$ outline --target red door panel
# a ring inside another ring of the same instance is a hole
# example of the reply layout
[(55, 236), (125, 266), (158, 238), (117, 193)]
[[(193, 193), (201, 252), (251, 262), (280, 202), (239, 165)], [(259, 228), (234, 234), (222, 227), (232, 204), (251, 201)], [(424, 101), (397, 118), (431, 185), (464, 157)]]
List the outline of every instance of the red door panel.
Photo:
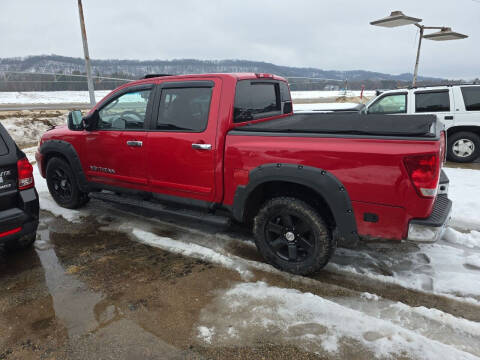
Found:
[[(208, 121), (205, 129), (200, 131), (162, 130), (157, 129), (148, 133), (147, 138), (148, 180), (152, 191), (175, 196), (188, 197), (209, 202), (215, 201), (215, 171), (216, 157), (221, 155), (216, 147), (217, 119), (220, 102), (221, 80), (215, 78), (213, 87), (211, 91), (211, 98), (208, 110)], [(162, 98), (159, 113), (167, 109), (161, 109), (165, 104), (165, 93), (174, 95), (175, 91), (166, 91), (162, 88)], [(172, 122), (179, 126), (187, 126), (183, 119), (172, 118)], [(183, 107), (193, 107), (193, 113), (198, 105), (194, 100), (188, 104), (182, 104)], [(154, 120), (154, 125), (161, 121), (166, 121), (159, 118)], [(176, 111), (177, 116), (189, 116), (182, 115), (182, 111)]]

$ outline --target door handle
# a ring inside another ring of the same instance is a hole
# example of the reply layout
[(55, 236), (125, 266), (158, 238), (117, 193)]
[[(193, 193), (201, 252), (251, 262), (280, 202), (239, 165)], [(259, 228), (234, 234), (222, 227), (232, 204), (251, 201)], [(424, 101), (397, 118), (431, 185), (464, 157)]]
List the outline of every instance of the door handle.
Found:
[(127, 145), (131, 147), (141, 147), (143, 146), (143, 142), (141, 141), (136, 141), (130, 140), (126, 142)]
[(444, 119), (447, 120), (453, 120), (454, 118), (454, 116), (444, 116)]
[(193, 143), (192, 146), (193, 149), (200, 150), (210, 150), (212, 149), (212, 145), (210, 144), (201, 144)]

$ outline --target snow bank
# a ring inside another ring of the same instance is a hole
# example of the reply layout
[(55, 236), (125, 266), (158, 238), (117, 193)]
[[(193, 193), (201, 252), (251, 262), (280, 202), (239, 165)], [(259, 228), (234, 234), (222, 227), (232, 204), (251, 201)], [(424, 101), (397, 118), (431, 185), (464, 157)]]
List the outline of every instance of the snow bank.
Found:
[[(349, 90), (347, 91), (341, 90), (339, 91), (292, 91), (291, 94), (293, 100), (308, 99), (326, 98), (341, 97), (345, 96), (346, 97), (359, 97), (361, 93), (360, 89), (355, 91)], [(372, 90), (366, 90), (363, 92), (363, 96), (368, 97), (372, 97), (376, 96), (376, 91)]]
[(337, 110), (341, 110), (350, 109), (358, 105), (357, 103), (350, 103), (346, 102), (348, 103), (320, 103), (298, 104), (293, 104), (293, 108), (294, 112), (309, 111), (320, 111)]
[[(89, 103), (89, 93), (86, 91), (53, 91), (49, 92), (45, 91), (46, 92), (0, 92), (0, 104), (39, 104), (62, 103)], [(97, 101), (101, 100), (105, 96), (111, 91), (108, 90), (102, 90), (98, 91), (95, 91), (95, 96)]]
[(0, 120), (1, 124), (3, 125), (19, 147), (23, 147), (37, 143), (43, 134), (53, 126), (63, 125), (66, 124), (67, 115), (59, 116), (46, 119), (36, 119), (28, 117), (21, 117), (23, 118), (14, 117)]
[(453, 203), (452, 221), (451, 225), (457, 227), (468, 230), (476, 230), (480, 231), (480, 171), (471, 169), (449, 168), (444, 168), (445, 171), (450, 180), (449, 191), (449, 196)]
[[(62, 103), (89, 103), (89, 95), (87, 91), (53, 91), (49, 92), (0, 92), (0, 104), (39, 104)], [(292, 91), (292, 100), (326, 98), (333, 98), (345, 96), (348, 97), (356, 97), (360, 96), (360, 91)], [(95, 91), (95, 95), (97, 102), (105, 96), (111, 91), (108, 90)], [(375, 91), (364, 91), (364, 97), (371, 97), (375, 96)]]
[(260, 337), (270, 341), (291, 343), (301, 347), (308, 351), (318, 353), (324, 352), (341, 354), (360, 351), (358, 344), (378, 358), (383, 358), (393, 355), (402, 356), (407, 355), (416, 359), (478, 359), (477, 357), (454, 347), (432, 339), (393, 323), (338, 304), (334, 302), (310, 293), (303, 293), (297, 290), (269, 286), (263, 282), (238, 284), (217, 297), (216, 301), (202, 310), (199, 323), (199, 338), (224, 345), (239, 344), (250, 344)]

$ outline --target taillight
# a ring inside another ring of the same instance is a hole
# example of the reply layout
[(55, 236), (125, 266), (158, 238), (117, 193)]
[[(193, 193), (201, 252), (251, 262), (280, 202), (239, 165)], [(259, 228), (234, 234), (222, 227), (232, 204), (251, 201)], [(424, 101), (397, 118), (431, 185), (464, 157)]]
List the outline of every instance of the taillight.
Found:
[(34, 187), (33, 168), (31, 164), (29, 162), (27, 158), (23, 158), (17, 161), (18, 184), (18, 188), (19, 190), (23, 190)]
[(437, 192), (440, 170), (440, 163), (439, 154), (427, 154), (425, 155), (418, 155), (405, 157), (404, 162), (406, 168), (412, 182), (418, 194), (423, 197), (435, 197)]
[(271, 74), (265, 73), (255, 73), (256, 77), (259, 78), (267, 78), (272, 79), (275, 77)]

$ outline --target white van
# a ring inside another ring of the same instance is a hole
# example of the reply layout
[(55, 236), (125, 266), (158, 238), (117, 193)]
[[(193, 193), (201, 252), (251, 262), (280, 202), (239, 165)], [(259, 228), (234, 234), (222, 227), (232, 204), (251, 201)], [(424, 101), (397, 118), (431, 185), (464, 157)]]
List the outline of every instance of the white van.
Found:
[(463, 85), (438, 86), (391, 90), (382, 93), (367, 104), (364, 111), (370, 114), (435, 114), (439, 120), (443, 122), (447, 130), (447, 157), (450, 161), (463, 162), (471, 162), (480, 156), (480, 85)]

